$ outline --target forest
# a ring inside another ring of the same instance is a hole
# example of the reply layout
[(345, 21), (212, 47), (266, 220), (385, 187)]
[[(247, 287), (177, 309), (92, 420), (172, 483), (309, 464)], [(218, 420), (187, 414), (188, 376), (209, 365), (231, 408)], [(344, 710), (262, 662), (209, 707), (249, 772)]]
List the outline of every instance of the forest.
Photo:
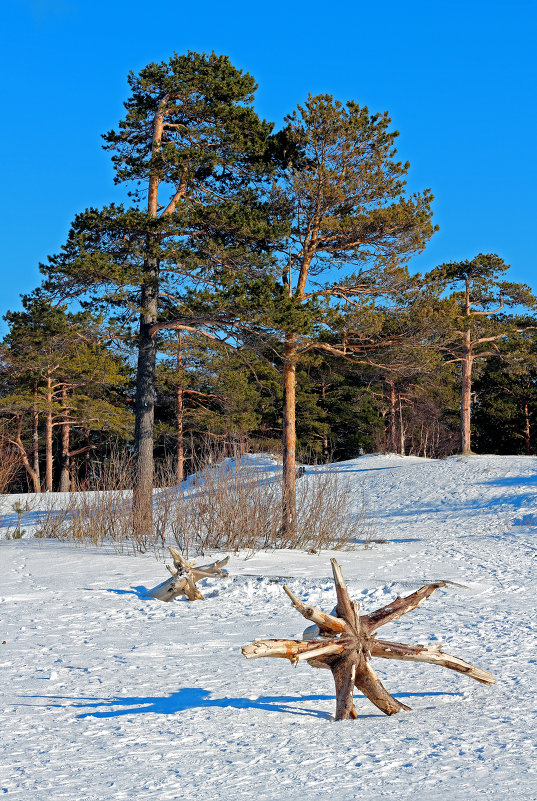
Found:
[(327, 463), (377, 451), (440, 458), (456, 453), (535, 454), (537, 331), (534, 296), (529, 286), (509, 281), (509, 266), (483, 242), (482, 252), (414, 274), (407, 267), (412, 256), (424, 250), (435, 231), (430, 188), (410, 194), (405, 187), (410, 165), (397, 159), (396, 138), (388, 112), (374, 112), (352, 100), (342, 103), (328, 95), (311, 96), (290, 112), (280, 130), (256, 114), (254, 78), (233, 66), (227, 57), (189, 52), (130, 74), (124, 118), (102, 138), (111, 155), (119, 194), (105, 207), (82, 210), (73, 220), (64, 247), (41, 264), (42, 284), (22, 299), (21, 310), (8, 312), (1, 350), (1, 492), (64, 492), (101, 487), (106, 464), (120, 456), (130, 461), (138, 526), (151, 524), (151, 489), (169, 481), (181, 482), (207, 460), (249, 452), (279, 453), (283, 462), (283, 527), (294, 527), (297, 463)]

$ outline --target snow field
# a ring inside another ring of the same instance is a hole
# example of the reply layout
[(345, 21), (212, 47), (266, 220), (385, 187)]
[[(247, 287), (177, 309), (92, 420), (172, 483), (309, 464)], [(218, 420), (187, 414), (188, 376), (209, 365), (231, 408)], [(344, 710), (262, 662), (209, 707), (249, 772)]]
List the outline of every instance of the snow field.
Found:
[[(145, 591), (167, 577), (163, 565), (150, 556), (127, 556), (104, 550), (74, 548), (54, 541), (0, 541), (0, 643), (0, 666), (4, 699), (0, 711), (0, 794), (29, 801), (98, 801), (200, 798), (277, 800), (305, 799), (414, 799), (418, 796), (449, 801), (481, 799), (536, 801), (537, 785), (535, 681), (537, 677), (537, 529), (513, 523), (537, 512), (537, 459), (522, 457), (458, 457), (440, 461), (374, 455), (335, 466), (355, 484), (358, 511), (364, 490), (374, 538), (388, 540), (369, 549), (317, 554), (283, 551), (231, 556), (228, 579), (201, 582), (206, 601), (163, 604), (144, 597)], [(413, 709), (388, 718), (357, 693), (358, 720), (334, 724), (335, 691), (330, 673), (276, 659), (245, 660), (239, 648), (253, 639), (300, 636), (306, 624), (281, 590), (284, 579), (299, 597), (330, 612), (336, 600), (328, 561), (333, 554), (340, 561), (351, 594), (367, 612), (430, 581), (446, 578), (465, 586), (442, 587), (417, 610), (382, 629), (382, 638), (412, 643), (442, 642), (445, 650), (493, 672), (499, 683), (490, 688), (439, 667), (376, 659), (373, 665), (390, 691)]]

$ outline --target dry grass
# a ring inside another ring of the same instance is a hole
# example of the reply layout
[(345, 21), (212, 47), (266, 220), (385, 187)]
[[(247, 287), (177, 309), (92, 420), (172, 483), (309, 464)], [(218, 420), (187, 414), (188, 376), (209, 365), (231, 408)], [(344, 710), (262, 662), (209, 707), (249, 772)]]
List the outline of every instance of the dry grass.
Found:
[(174, 484), (173, 466), (161, 467), (159, 479), (164, 488), (154, 493), (154, 529), (142, 537), (134, 538), (131, 496), (132, 464), (117, 456), (92, 477), (92, 485), (99, 488), (90, 492), (83, 489), (70, 495), (66, 506), (61, 510), (51, 508), (41, 519), (37, 536), (60, 538), (83, 544), (99, 545), (110, 542), (118, 551), (143, 552), (160, 549), (166, 543), (175, 543), (185, 556), (216, 551), (253, 551), (270, 548), (295, 548), (313, 551), (322, 549), (347, 547), (369, 538), (364, 502), (359, 513), (350, 513), (355, 502), (349, 481), (328, 469), (311, 470), (297, 480), (297, 527), (295, 532), (284, 536), (281, 530), (281, 468), (268, 460), (261, 462), (240, 456), (223, 459), (212, 451), (205, 465), (180, 486)]

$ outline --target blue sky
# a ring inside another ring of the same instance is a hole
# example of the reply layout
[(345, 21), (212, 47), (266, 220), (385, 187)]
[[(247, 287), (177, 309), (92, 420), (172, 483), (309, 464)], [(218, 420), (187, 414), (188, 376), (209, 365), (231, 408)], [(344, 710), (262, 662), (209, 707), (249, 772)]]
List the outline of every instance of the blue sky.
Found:
[(173, 51), (212, 51), (228, 55), (236, 66), (253, 74), (259, 85), (256, 107), (260, 115), (280, 125), (284, 116), (309, 94), (329, 93), (341, 100), (353, 99), (375, 111), (388, 110), (399, 132), (399, 157), (410, 162), (410, 189), (432, 188), (435, 198), (435, 222), (441, 226), (425, 252), (410, 264), (423, 271), (444, 261), (471, 258), (479, 252), (496, 252), (512, 265), (510, 278), (537, 287), (535, 272), (537, 220), (537, 171), (535, 154), (537, 122), (536, 62), (537, 5), (529, 0), (476, 2), (368, 1), (328, 3), (274, 0), (269, 4), (207, 0), (202, 3), (164, 0), (154, 3), (129, 0), (3, 0), (1, 41), (3, 190), (0, 194), (2, 227), (0, 314), (19, 307), (19, 295), (39, 285), (38, 263), (60, 248), (74, 214), (86, 208), (120, 199), (120, 190), (114, 187), (109, 155), (101, 149), (100, 135), (118, 124), (127, 94), (126, 75), (152, 61), (167, 60)]

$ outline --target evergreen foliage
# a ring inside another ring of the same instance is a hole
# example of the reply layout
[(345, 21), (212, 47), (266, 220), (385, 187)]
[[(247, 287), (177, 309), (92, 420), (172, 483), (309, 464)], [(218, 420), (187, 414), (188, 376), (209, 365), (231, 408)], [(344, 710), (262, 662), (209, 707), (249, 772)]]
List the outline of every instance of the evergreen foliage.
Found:
[(115, 168), (115, 182), (128, 186), (130, 202), (86, 209), (74, 218), (64, 247), (43, 265), (44, 285), (23, 299), (23, 310), (6, 315), (9, 330), (0, 348), (1, 447), (17, 454), (32, 490), (66, 489), (90, 474), (88, 462), (104, 460), (113, 440), (135, 457), (134, 526), (140, 532), (151, 530), (153, 461), (174, 458), (177, 481), (196, 468), (209, 441), (229, 455), (242, 448), (282, 451), (284, 480), (281, 533), (291, 532), (296, 522), (295, 459), (324, 462), (379, 450), (439, 457), (456, 451), (458, 415), (462, 452), (470, 452), (470, 417), (473, 412), (474, 447), (486, 451), (534, 453), (537, 446), (537, 352), (532, 315), (536, 302), (529, 287), (506, 280), (508, 267), (496, 253), (440, 265), (424, 277), (408, 275), (407, 259), (424, 249), (433, 232), (430, 189), (409, 195), (405, 185), (410, 164), (397, 160), (396, 136), (387, 113), (373, 114), (353, 101), (342, 104), (329, 95), (309, 96), (277, 132), (254, 112), (255, 79), (234, 67), (226, 56), (188, 52), (130, 74), (124, 118), (103, 137)]

